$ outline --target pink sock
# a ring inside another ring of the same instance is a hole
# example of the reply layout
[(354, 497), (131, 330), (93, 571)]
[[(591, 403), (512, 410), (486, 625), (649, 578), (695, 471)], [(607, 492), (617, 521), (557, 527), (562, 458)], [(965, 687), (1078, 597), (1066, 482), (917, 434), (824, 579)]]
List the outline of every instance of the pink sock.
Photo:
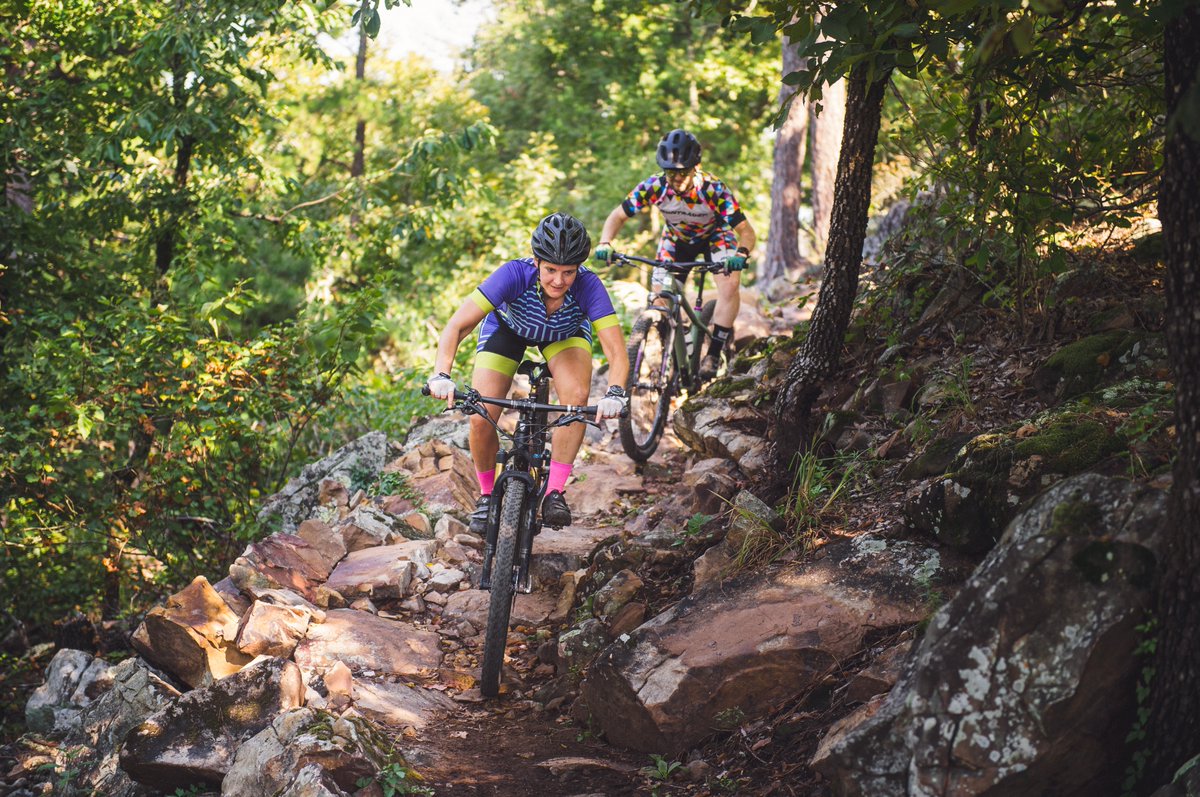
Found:
[(482, 472), (477, 472), (477, 477), (480, 484), (481, 491), (481, 495), (486, 496), (491, 495), (494, 489), (495, 477), (495, 469)]
[(550, 469), (548, 480), (547, 493), (556, 491), (563, 492), (567, 481), (571, 474), (574, 465), (551, 460)]

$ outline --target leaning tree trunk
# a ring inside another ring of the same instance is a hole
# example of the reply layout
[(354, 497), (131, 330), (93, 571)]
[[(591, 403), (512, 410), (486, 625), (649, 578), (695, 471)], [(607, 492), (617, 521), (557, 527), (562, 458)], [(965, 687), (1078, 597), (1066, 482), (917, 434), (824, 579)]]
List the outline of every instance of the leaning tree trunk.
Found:
[(834, 193), (845, 121), (846, 105), (846, 87), (845, 80), (826, 85), (823, 89), (820, 114), (814, 107), (810, 124), (812, 143), (812, 205), (814, 225), (814, 246), (818, 256), (823, 255), (828, 244), (834, 199)]
[[(757, 277), (760, 284), (765, 285), (801, 265), (799, 250), (799, 211), (802, 195), (802, 175), (805, 156), (806, 131), (808, 115), (807, 105), (802, 96), (797, 96), (792, 102), (785, 120), (775, 136), (770, 224), (765, 256), (759, 268)], [(803, 68), (803, 62), (789, 38), (784, 35), (782, 43), (782, 77)], [(785, 83), (781, 88), (779, 102), (784, 102), (791, 90)]]
[(1159, 199), (1159, 215), (1164, 233), (1168, 314), (1166, 334), (1169, 357), (1175, 377), (1176, 428), (1178, 442), (1163, 559), (1165, 570), (1159, 592), (1158, 613), (1161, 629), (1155, 659), (1150, 718), (1151, 787), (1166, 782), (1178, 766), (1200, 751), (1200, 299), (1200, 205), (1196, 203), (1195, 188), (1200, 182), (1200, 131), (1190, 130), (1180, 114), (1189, 91), (1200, 91), (1196, 80), (1200, 64), (1200, 10), (1194, 6), (1166, 25), (1164, 58), (1168, 123)]
[(858, 66), (848, 78), (845, 125), (835, 189), (831, 229), (820, 291), (806, 338), (789, 366), (773, 408), (770, 436), (772, 465), (765, 477), (765, 491), (772, 500), (787, 492), (794, 456), (810, 442), (810, 411), (824, 380), (836, 368), (856, 294), (871, 191), (872, 168), (881, 118), (882, 100), (891, 70), (876, 75), (874, 83), (866, 83), (866, 66)]

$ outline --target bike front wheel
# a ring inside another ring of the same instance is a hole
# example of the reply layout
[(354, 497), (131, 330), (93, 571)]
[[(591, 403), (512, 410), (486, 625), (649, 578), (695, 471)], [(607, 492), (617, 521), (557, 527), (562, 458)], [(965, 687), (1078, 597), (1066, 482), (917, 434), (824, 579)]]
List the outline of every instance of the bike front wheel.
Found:
[(672, 334), (674, 327), (663, 313), (646, 312), (637, 319), (631, 332), (628, 348), (630, 371), (625, 388), (629, 401), (629, 414), (619, 420), (620, 437), (625, 454), (637, 462), (645, 462), (654, 453), (665, 428), (671, 402), (677, 387), (676, 376), (677, 367), (672, 349)]
[(498, 695), (512, 607), (515, 596), (515, 553), (520, 530), (525, 494), (525, 484), (517, 479), (510, 479), (501, 498), (500, 521), (491, 581), (489, 610), (484, 640), (480, 687), (481, 693), (485, 698)]

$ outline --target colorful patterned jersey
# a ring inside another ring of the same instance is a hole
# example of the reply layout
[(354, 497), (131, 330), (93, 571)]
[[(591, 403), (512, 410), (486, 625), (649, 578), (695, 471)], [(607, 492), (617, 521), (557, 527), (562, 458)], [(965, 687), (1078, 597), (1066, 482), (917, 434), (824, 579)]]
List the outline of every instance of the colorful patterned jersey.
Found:
[(530, 257), (507, 262), (491, 274), (471, 295), (472, 300), (489, 315), (484, 323), (485, 331), (493, 323), (502, 323), (522, 338), (537, 344), (557, 342), (582, 334), (590, 340), (590, 330), (584, 322), (589, 321), (596, 330), (616, 325), (618, 320), (607, 290), (598, 276), (584, 266), (580, 266), (574, 282), (566, 294), (562, 306), (548, 317), (542, 297), (537, 267)]
[(629, 218), (656, 205), (662, 213), (666, 224), (659, 250), (659, 259), (672, 259), (676, 243), (711, 243), (715, 248), (733, 250), (736, 246), (736, 237), (731, 230), (746, 219), (734, 195), (725, 184), (705, 172), (697, 170), (690, 185), (681, 193), (676, 193), (661, 174), (653, 175), (640, 183), (631, 191), (621, 205)]

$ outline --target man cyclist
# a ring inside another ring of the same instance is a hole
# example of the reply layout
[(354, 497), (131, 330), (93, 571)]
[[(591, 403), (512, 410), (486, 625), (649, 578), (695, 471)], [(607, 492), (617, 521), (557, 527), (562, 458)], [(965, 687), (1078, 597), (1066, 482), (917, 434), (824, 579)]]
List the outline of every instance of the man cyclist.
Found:
[[(565, 213), (552, 213), (540, 221), (531, 237), (532, 256), (509, 261), (488, 276), (453, 314), (440, 334), (433, 377), (428, 380), (430, 394), (452, 405), (455, 383), (449, 375), (458, 346), (482, 320), (471, 384), (482, 396), (506, 396), (527, 346), (539, 348), (552, 375), (559, 404), (587, 405), (591, 381), (593, 328), (609, 363), (609, 389), (597, 403), (596, 421), (618, 416), (627, 402), (623, 388), (629, 369), (623, 334), (607, 289), (596, 274), (582, 265), (590, 253), (591, 240), (582, 222)], [(571, 514), (563, 494), (586, 429), (577, 423), (555, 429), (551, 441), (551, 460), (547, 491), (542, 506), (542, 521), (549, 527), (562, 527), (571, 524)], [(469, 445), (482, 492), (469, 523), (475, 533), (483, 533), (495, 480), (499, 440), (495, 427), (480, 416), (470, 417)], [(493, 422), (499, 417), (500, 407), (488, 406)]]
[[(608, 262), (613, 250), (611, 243), (628, 218), (653, 206), (659, 207), (665, 222), (656, 257), (665, 261), (715, 261), (725, 264), (725, 273), (713, 275), (718, 295), (713, 317), (712, 340), (700, 367), (700, 377), (706, 381), (716, 375), (722, 349), (731, 336), (732, 328), (740, 306), (739, 275), (756, 244), (756, 235), (731, 190), (716, 178), (700, 169), (701, 145), (694, 135), (682, 129), (674, 129), (658, 143), (656, 159), (663, 172), (649, 177), (637, 185), (606, 219), (595, 254), (597, 260)], [(666, 273), (656, 268), (652, 280), (656, 292), (666, 280)]]

